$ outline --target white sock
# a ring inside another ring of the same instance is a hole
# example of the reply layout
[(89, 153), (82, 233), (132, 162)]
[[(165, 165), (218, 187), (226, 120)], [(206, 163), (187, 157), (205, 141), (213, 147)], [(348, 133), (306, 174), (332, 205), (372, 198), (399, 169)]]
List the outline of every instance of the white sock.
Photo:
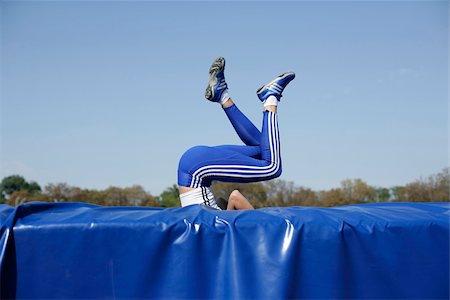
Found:
[(228, 93), (228, 89), (225, 89), (222, 94), (219, 103), (220, 101), (221, 106), (222, 105), (227, 101), (231, 98), (230, 97)]
[(273, 95), (269, 96), (263, 103), (263, 106), (277, 106), (278, 102), (277, 98), (274, 96)]

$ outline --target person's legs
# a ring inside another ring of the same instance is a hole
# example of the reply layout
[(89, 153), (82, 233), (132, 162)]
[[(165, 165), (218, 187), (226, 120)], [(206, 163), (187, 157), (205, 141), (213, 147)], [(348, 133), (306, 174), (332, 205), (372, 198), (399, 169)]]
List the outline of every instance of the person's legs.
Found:
[[(204, 166), (211, 165), (218, 162), (226, 162), (241, 165), (254, 165), (256, 166), (260, 164), (260, 159), (252, 158), (253, 156), (260, 157), (260, 148), (257, 146), (247, 146), (225, 145), (215, 147), (199, 146), (193, 147), (184, 153), (180, 160), (178, 170), (178, 181), (181, 205), (186, 206), (194, 204), (204, 204), (219, 209), (215, 201), (214, 196), (209, 188), (211, 184), (212, 180), (216, 179), (224, 181), (236, 181), (237, 177), (207, 178), (201, 180), (197, 183), (193, 185), (193, 179), (192, 175), (197, 168)], [(255, 179), (247, 178), (243, 178), (238, 182), (253, 182)]]
[(254, 146), (243, 146), (239, 147), (240, 152), (236, 146), (225, 146), (213, 147), (199, 146), (191, 148), (181, 157), (179, 165), (178, 181), (180, 186), (192, 188), (197, 188), (203, 186), (210, 186), (211, 182), (215, 180), (230, 182), (253, 182), (267, 180), (278, 177), (281, 173), (281, 166), (280, 147), (276, 107), (270, 110), (266, 109), (263, 114), (263, 125), (259, 149), (261, 157), (261, 159), (254, 158), (248, 155), (259, 153)]
[[(284, 88), (294, 77), (294, 73), (285, 73), (260, 89), (257, 93), (264, 106), (262, 133), (261, 133), (237, 107), (228, 95), (227, 86), (223, 74), (224, 60), (219, 59), (214, 62), (210, 70), (210, 80), (205, 95), (208, 100), (221, 104), (237, 133), (247, 146), (220, 146), (214, 147), (198, 146), (190, 149), (181, 156), (178, 171), (178, 181), (182, 206), (198, 203), (210, 204), (209, 198), (205, 195), (210, 192), (208, 188), (213, 180), (232, 182), (253, 182), (272, 179), (278, 177), (281, 173), (281, 163), (277, 113), (277, 104)], [(203, 197), (191, 202), (191, 194), (200, 193), (200, 189)]]

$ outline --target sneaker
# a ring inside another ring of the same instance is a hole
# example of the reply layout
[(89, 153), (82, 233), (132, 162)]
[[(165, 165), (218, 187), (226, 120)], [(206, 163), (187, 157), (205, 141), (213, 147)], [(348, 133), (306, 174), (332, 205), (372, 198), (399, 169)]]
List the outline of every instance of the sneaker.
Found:
[(291, 81), (295, 78), (295, 73), (291, 72), (286, 72), (273, 80), (269, 83), (258, 89), (257, 94), (258, 98), (263, 102), (270, 96), (272, 95), (276, 97), (279, 102), (281, 97), (282, 97), (282, 93), (284, 89), (288, 84)]
[(225, 59), (222, 57), (218, 57), (212, 64), (209, 70), (209, 74), (210, 76), (207, 88), (206, 87), (205, 95), (206, 99), (213, 102), (219, 102), (221, 98), (222, 93), (227, 89), (227, 85), (225, 81), (224, 73), (225, 65)]

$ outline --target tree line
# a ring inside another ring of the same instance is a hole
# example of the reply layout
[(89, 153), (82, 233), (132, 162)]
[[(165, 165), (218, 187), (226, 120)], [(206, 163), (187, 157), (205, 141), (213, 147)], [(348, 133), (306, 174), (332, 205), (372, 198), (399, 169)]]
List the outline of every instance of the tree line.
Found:
[[(233, 183), (215, 182), (211, 188), (215, 196), (227, 199), (232, 190), (237, 189), (242, 192), (256, 208), (272, 206), (282, 207), (291, 206), (313, 206), (328, 207), (354, 204), (395, 201), (406, 202), (448, 202), (450, 197), (450, 182), (449, 167), (426, 178), (418, 179), (403, 186), (397, 186), (388, 188), (371, 186), (360, 179), (344, 179), (338, 187), (327, 190), (315, 191), (307, 187), (297, 186), (292, 182), (281, 180), (274, 180), (265, 182), (241, 184)], [(0, 203), (16, 206), (28, 202), (82, 202), (108, 206), (140, 206), (163, 207), (176, 207), (180, 205), (177, 185), (170, 186), (157, 196), (152, 195), (141, 186), (137, 185), (123, 188), (117, 187), (110, 187), (104, 190), (86, 189), (69, 185), (65, 183), (49, 184), (42, 189), (38, 183), (32, 181), (28, 182), (25, 178), (19, 175), (13, 175), (3, 178), (0, 184)]]

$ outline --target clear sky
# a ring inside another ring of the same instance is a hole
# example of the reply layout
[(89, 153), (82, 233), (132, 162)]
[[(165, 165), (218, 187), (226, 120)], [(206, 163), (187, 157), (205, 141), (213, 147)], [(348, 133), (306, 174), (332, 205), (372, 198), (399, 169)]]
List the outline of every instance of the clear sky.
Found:
[(155, 196), (176, 182), (178, 160), (185, 150), (194, 145), (241, 144), (220, 107), (203, 99), (209, 66), (216, 57), (223, 56), (227, 59), (226, 76), (232, 98), (258, 127), (262, 124), (261, 104), (254, 93), (259, 87), (285, 71), (296, 71), (297, 77), (285, 91), (279, 110), (283, 165), (282, 179), (317, 190), (337, 187), (344, 178), (360, 178), (371, 185), (391, 187), (439, 172), (448, 165), (448, 81), (449, 1), (389, 1), (217, 2), (1, 1), (1, 177), (18, 173), (41, 184), (64, 182), (84, 188), (105, 188), (112, 185), (122, 187), (139, 184)]

